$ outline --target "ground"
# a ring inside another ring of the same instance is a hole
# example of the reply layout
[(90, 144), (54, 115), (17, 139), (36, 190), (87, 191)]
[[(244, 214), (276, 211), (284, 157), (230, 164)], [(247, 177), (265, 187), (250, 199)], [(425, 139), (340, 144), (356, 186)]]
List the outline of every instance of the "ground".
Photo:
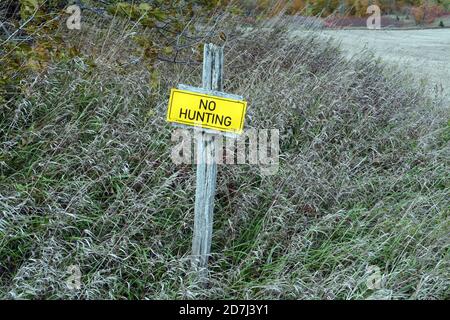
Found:
[(388, 63), (399, 65), (413, 72), (417, 79), (422, 78), (429, 79), (432, 85), (436, 84), (442, 87), (446, 91), (447, 97), (450, 93), (449, 87), (450, 77), (450, 29), (427, 29), (423, 30), (324, 30), (319, 32), (326, 37), (330, 36), (335, 38), (341, 43), (344, 50), (350, 56), (366, 48), (371, 51), (373, 51)]

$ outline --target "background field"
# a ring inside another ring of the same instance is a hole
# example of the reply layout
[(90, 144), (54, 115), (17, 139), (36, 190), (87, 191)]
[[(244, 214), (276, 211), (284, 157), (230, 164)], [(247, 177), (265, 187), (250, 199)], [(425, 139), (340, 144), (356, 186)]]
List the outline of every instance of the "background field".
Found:
[(449, 63), (450, 47), (450, 29), (428, 29), (424, 30), (324, 30), (319, 34), (335, 38), (343, 47), (348, 56), (357, 54), (363, 50), (367, 50), (373, 52), (380, 57), (387, 63), (400, 66), (415, 76), (418, 81), (422, 79), (431, 86), (436, 85), (446, 91), (447, 97), (449, 93), (450, 73)]

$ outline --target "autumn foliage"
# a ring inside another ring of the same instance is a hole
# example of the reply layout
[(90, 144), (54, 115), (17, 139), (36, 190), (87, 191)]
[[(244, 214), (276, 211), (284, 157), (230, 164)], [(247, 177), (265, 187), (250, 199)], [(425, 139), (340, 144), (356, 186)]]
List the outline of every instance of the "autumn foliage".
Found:
[(417, 14), (419, 19), (422, 11), (426, 17), (429, 13), (430, 19), (448, 11), (450, 8), (450, 0), (439, 0), (435, 1), (427, 0), (402, 0), (398, 1), (382, 0), (271, 0), (258, 0), (256, 1), (244, 1), (243, 5), (249, 8), (260, 10), (264, 10), (272, 15), (282, 12), (289, 14), (295, 14), (310, 15), (326, 17), (332, 14), (336, 14), (348, 16), (361, 17), (366, 16), (366, 11), (369, 6), (375, 4), (379, 6), (383, 13), (388, 13), (411, 12), (414, 16)]
[(423, 4), (420, 6), (416, 6), (411, 8), (411, 13), (415, 20), (416, 24), (429, 23), (433, 22), (436, 19), (447, 14), (447, 12), (444, 8), (444, 7), (437, 5)]

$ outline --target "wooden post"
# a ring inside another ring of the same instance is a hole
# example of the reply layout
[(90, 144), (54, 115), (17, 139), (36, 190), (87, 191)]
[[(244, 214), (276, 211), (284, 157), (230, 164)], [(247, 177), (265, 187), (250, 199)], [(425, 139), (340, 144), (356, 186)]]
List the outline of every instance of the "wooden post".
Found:
[[(217, 166), (215, 158), (217, 145), (216, 142), (216, 135), (202, 132), (198, 135), (197, 144), (197, 159), (196, 188), (194, 228), (192, 247), (192, 261), (194, 268), (206, 271), (211, 245), (213, 222), (213, 218), (214, 200), (216, 184)], [(223, 48), (212, 44), (205, 44), (204, 49), (203, 71), (202, 84), (204, 89), (210, 90), (223, 91)]]

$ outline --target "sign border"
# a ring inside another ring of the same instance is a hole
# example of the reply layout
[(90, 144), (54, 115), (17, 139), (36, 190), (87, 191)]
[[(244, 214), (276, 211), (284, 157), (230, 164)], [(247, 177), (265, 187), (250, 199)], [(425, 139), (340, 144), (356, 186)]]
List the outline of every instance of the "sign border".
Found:
[[(182, 86), (187, 89), (182, 89), (172, 88), (170, 96), (169, 103), (166, 120), (171, 123), (178, 123), (186, 125), (190, 127), (194, 127), (215, 130), (219, 133), (226, 132), (240, 134), (243, 132), (243, 127), (247, 106), (247, 102), (243, 100), (234, 99), (220, 96), (208, 93), (208, 91), (200, 88), (194, 88), (198, 90), (194, 91), (189, 91), (189, 86)], [(228, 101), (234, 102), (243, 105), (240, 126), (240, 130), (231, 129), (233, 130), (225, 130), (221, 127), (210, 125), (196, 125), (189, 122), (178, 120), (175, 121), (170, 118), (171, 111), (172, 109), (173, 97), (176, 92), (180, 92), (186, 94), (197, 96), (208, 96), (217, 100)], [(226, 93), (216, 92), (224, 95), (228, 95)], [(198, 91), (207, 91), (204, 93)]]

